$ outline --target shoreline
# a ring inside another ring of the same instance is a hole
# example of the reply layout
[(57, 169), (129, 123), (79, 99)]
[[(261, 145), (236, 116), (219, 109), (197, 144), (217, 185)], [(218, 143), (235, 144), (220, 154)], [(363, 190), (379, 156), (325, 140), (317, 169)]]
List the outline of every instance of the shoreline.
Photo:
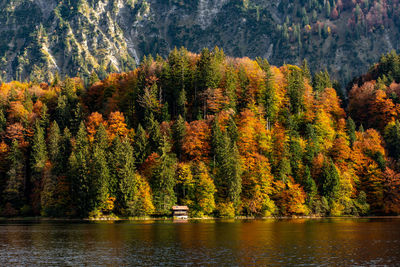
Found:
[(100, 218), (96, 219), (84, 218), (61, 218), (39, 217), (14, 217), (10, 218), (4, 217), (0, 217), (0, 221), (16, 221), (14, 222), (21, 221), (35, 221), (39, 222), (52, 221), (79, 222), (117, 222), (121, 221), (128, 222), (153, 221), (189, 222), (192, 221), (209, 221), (213, 220), (218, 221), (231, 221), (260, 220), (295, 220), (299, 219), (304, 220), (304, 219), (311, 220), (334, 219), (400, 219), (400, 215), (398, 216), (297, 216), (291, 217), (287, 216), (277, 217), (248, 217), (240, 216), (233, 218), (206, 217), (198, 218), (189, 218), (186, 220), (179, 220), (171, 218), (158, 218), (154, 217), (132, 218)]

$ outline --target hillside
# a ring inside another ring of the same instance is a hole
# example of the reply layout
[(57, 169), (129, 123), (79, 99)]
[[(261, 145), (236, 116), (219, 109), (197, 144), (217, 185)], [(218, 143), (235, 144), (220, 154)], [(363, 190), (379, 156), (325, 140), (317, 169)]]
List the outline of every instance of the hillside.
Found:
[[(400, 132), (399, 115), (394, 107), (388, 114), (384, 104), (389, 102), (378, 87), (373, 88), (380, 102), (370, 112), (367, 98), (361, 98), (368, 112), (381, 116), (376, 121), (386, 124), (374, 129), (375, 125), (361, 126), (362, 117), (352, 113), (353, 119), (347, 116), (328, 76), (322, 73), (311, 78), (309, 69), (305, 66), (285, 65), (281, 67), (271, 66), (265, 59), (229, 58), (220, 50), (203, 49), (201, 54), (193, 54), (184, 49), (171, 51), (167, 59), (146, 57), (139, 67), (126, 73), (112, 74), (102, 81), (92, 74), (88, 88), (80, 78), (55, 79), (50, 83), (22, 83), (16, 81), (0, 85), (0, 180), (0, 211), (3, 216), (30, 215), (84, 217), (166, 215), (174, 204), (188, 205), (192, 216), (209, 216), (232, 217), (236, 215), (257, 216), (288, 216), (301, 215), (332, 216), (400, 213), (400, 161), (399, 156)], [(351, 96), (349, 106), (355, 105)], [(397, 73), (388, 67), (389, 73)]]
[(87, 79), (94, 69), (102, 79), (110, 72), (122, 72), (133, 68), (145, 54), (166, 56), (175, 47), (186, 46), (190, 51), (199, 52), (204, 47), (212, 48), (216, 45), (224, 49), (227, 55), (235, 57), (247, 56), (253, 58), (258, 56), (266, 58), (274, 65), (299, 64), (304, 57), (308, 60), (312, 71), (318, 71), (327, 68), (334, 78), (345, 84), (353, 77), (362, 73), (382, 54), (399, 48), (399, 0), (370, 1), (366, 0), (303, 0), (299, 1), (235, 0), (193, 0), (187, 1), (171, 0), (167, 1), (155, 0), (67, 0), (63, 1), (51, 0), (1, 0), (0, 5), (0, 70), (3, 81), (32, 79), (41, 80), (52, 80), (52, 76), (57, 72)]

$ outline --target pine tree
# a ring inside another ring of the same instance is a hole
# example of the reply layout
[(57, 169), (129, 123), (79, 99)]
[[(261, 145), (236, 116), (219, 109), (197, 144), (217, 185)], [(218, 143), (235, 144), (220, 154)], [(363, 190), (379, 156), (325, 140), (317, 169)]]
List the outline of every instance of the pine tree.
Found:
[[(71, 141), (72, 135), (68, 127), (66, 127), (63, 132), (59, 154), (61, 155), (61, 159), (58, 163), (59, 166), (61, 171), (66, 170), (68, 167), (69, 161), (69, 157), (72, 151), (72, 146)], [(66, 174), (63, 171), (64, 175)]]
[(229, 121), (227, 127), (227, 133), (232, 145), (238, 141), (239, 134), (238, 133), (238, 128), (233, 117), (231, 116), (230, 115)]
[(6, 186), (3, 197), (6, 203), (10, 203), (14, 210), (19, 210), (24, 203), (25, 197), (24, 199), (25, 187), (25, 172), (24, 157), (20, 148), (17, 140), (13, 140), (10, 150), (9, 154), (8, 159), (10, 163), (10, 167), (7, 173), (7, 179)]
[(94, 200), (93, 210), (96, 210), (105, 212), (109, 212), (107, 205), (107, 202), (110, 196), (110, 173), (107, 158), (108, 140), (106, 131), (103, 125), (101, 124), (97, 133), (96, 134), (94, 146), (92, 154), (92, 159), (90, 165), (90, 183), (92, 187), (91, 194), (90, 198)]
[(88, 215), (89, 212), (93, 210), (95, 201), (92, 197), (94, 188), (91, 183), (89, 175), (90, 162), (89, 147), (89, 142), (87, 136), (86, 128), (82, 122), (79, 128), (76, 138), (74, 149), (69, 159), (69, 178), (73, 186), (72, 191), (74, 203), (77, 208), (79, 215), (84, 217)]
[(335, 165), (332, 161), (329, 162), (325, 161), (323, 166), (322, 168), (321, 179), (320, 177), (322, 187), (321, 188), (321, 195), (327, 198), (328, 199), (335, 199), (338, 193), (339, 188), (340, 184), (340, 179), (338, 171)]
[[(119, 181), (119, 192), (117, 199), (117, 203), (119, 203), (121, 208), (126, 210), (122, 213), (127, 213), (127, 211), (137, 210), (137, 206), (138, 202), (137, 198), (138, 186), (137, 176), (135, 173), (135, 160), (133, 156), (133, 151), (132, 147), (126, 138), (122, 143), (123, 155), (119, 156), (121, 165), (118, 171)], [(128, 212), (128, 215), (134, 215)]]
[(48, 109), (46, 104), (43, 104), (40, 116), (40, 124), (43, 129), (47, 129), (49, 125), (49, 118)]
[(70, 111), (68, 107), (68, 101), (66, 96), (64, 95), (60, 95), (57, 100), (57, 106), (55, 112), (55, 118), (57, 122), (61, 129), (63, 129), (68, 126), (71, 116)]
[(228, 201), (233, 202), (236, 207), (239, 203), (241, 190), (241, 177), (242, 171), (240, 161), (239, 153), (235, 142), (232, 143), (226, 132), (222, 134), (220, 126), (217, 120), (215, 120), (212, 129), (213, 136), (212, 141), (212, 146), (214, 158), (215, 177), (215, 181), (218, 191), (217, 196), (223, 201)]
[(39, 122), (36, 122), (34, 136), (33, 135), (32, 148), (31, 159), (30, 161), (32, 173), (31, 181), (33, 186), (31, 198), (33, 208), (36, 213), (39, 213), (41, 209), (40, 206), (41, 201), (40, 200), (40, 196), (42, 189), (42, 180), (44, 168), (47, 161), (48, 160), (44, 132)]
[(317, 194), (317, 187), (315, 182), (311, 175), (309, 168), (306, 166), (304, 174), (304, 189), (308, 196), (308, 202), (310, 203), (315, 195)]
[(162, 142), (162, 137), (159, 124), (157, 120), (154, 117), (152, 113), (147, 120), (146, 127), (146, 131), (149, 135), (149, 142), (150, 150), (153, 151), (158, 151), (159, 148)]
[(313, 87), (316, 92), (321, 92), (326, 88), (332, 88), (332, 83), (330, 79), (330, 77), (326, 69), (324, 72), (320, 71), (320, 72), (315, 74), (313, 80)]
[(168, 57), (168, 63), (163, 71), (165, 71), (164, 75), (166, 86), (167, 84), (165, 93), (166, 101), (171, 104), (172, 108), (172, 113), (173, 117), (180, 115), (185, 117), (186, 91), (189, 84), (190, 76), (188, 51), (183, 48), (177, 50), (176, 48), (171, 51)]
[(134, 154), (136, 161), (136, 165), (139, 166), (143, 163), (148, 156), (149, 154), (149, 150), (148, 139), (146, 135), (146, 133), (142, 126), (139, 124), (137, 128), (134, 142), (133, 147), (134, 145)]
[(303, 77), (301, 72), (293, 69), (290, 73), (288, 79), (288, 93), (290, 101), (290, 109), (293, 114), (297, 114), (304, 110), (304, 91), (305, 89), (304, 84)]
[(35, 128), (33, 140), (32, 145), (31, 164), (31, 168), (34, 173), (35, 177), (35, 180), (40, 181), (40, 179), (41, 173), (44, 167), (47, 160), (47, 152), (45, 138), (43, 129), (37, 121)]
[(293, 177), (297, 184), (298, 183), (302, 183), (303, 178), (301, 174), (301, 168), (303, 155), (301, 146), (297, 138), (292, 137), (290, 141), (290, 164), (292, 169), (292, 173)]
[(386, 126), (384, 133), (384, 138), (388, 145), (389, 155), (394, 158), (396, 159), (400, 159), (400, 124), (398, 120), (396, 120), (395, 123), (391, 123)]
[(157, 165), (152, 174), (151, 184), (152, 186), (154, 203), (157, 213), (162, 214), (168, 214), (171, 208), (176, 202), (176, 198), (174, 190), (175, 184), (175, 166), (176, 160), (174, 154), (170, 152), (171, 146), (165, 136), (162, 140), (161, 145), (159, 149), (160, 153), (160, 157), (157, 161)]
[(236, 89), (237, 79), (237, 75), (233, 66), (228, 66), (225, 72), (225, 88), (226, 94), (229, 100), (229, 107), (233, 109), (234, 110), (236, 110), (237, 102)]
[(311, 74), (310, 70), (308, 66), (308, 61), (305, 59), (304, 59), (301, 66), (302, 72), (304, 78), (308, 79), (309, 82), (311, 82)]
[(350, 116), (346, 121), (347, 133), (349, 137), (350, 144), (351, 148), (356, 140), (356, 127), (354, 122)]
[(173, 125), (172, 132), (174, 143), (175, 152), (176, 152), (178, 159), (181, 159), (182, 157), (182, 147), (184, 138), (186, 134), (186, 127), (184, 119), (179, 115), (178, 118)]

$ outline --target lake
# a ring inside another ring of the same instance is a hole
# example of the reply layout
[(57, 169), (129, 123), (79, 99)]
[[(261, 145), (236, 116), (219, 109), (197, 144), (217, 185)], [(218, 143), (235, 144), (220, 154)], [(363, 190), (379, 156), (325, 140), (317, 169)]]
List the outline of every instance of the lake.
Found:
[(332, 218), (328, 219), (235, 220), (230, 221), (214, 220), (191, 221), (187, 223), (175, 223), (171, 221), (101, 222), (73, 222), (51, 221), (32, 222), (22, 221), (0, 221), (0, 261), (2, 266), (34, 265), (93, 266), (119, 266), (123, 265), (144, 266), (184, 266), (195, 265), (230, 266), (246, 265), (293, 266), (319, 266), (400, 265), (400, 218)]

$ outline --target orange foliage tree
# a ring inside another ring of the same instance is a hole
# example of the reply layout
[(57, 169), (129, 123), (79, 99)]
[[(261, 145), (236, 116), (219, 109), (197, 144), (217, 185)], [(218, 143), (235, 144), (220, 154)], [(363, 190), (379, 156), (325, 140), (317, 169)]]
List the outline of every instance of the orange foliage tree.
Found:
[(186, 134), (184, 138), (183, 143), (182, 149), (187, 160), (200, 161), (208, 161), (211, 149), (210, 139), (211, 137), (211, 130), (209, 124), (204, 120), (198, 120), (186, 125)]

